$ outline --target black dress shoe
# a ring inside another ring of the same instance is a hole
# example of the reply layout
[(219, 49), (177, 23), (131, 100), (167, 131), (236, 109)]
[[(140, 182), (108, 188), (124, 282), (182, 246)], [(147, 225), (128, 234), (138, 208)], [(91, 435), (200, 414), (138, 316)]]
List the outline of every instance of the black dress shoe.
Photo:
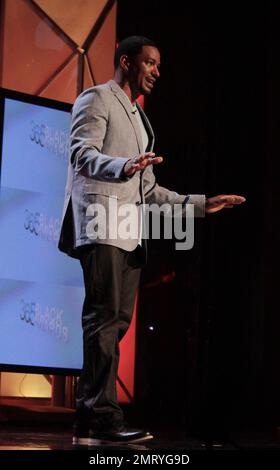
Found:
[(96, 445), (111, 444), (130, 444), (143, 442), (148, 440), (153, 439), (153, 436), (148, 432), (142, 430), (132, 429), (126, 429), (119, 431), (101, 431), (89, 430), (89, 441), (88, 445), (92, 445), (92, 446)]

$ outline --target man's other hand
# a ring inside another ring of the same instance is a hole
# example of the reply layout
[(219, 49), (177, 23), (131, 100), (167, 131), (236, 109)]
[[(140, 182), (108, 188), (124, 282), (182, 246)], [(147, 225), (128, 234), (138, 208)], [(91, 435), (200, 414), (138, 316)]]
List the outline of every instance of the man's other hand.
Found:
[(155, 153), (151, 152), (147, 152), (147, 153), (142, 154), (135, 157), (127, 161), (127, 162), (124, 167), (124, 172), (126, 176), (132, 176), (136, 171), (140, 171), (145, 169), (148, 165), (152, 165), (161, 163), (164, 159), (160, 156), (155, 156)]
[(206, 213), (213, 213), (225, 208), (231, 208), (237, 205), (244, 203), (246, 200), (243, 196), (235, 195), (219, 195), (214, 197), (208, 198), (206, 200), (206, 205), (205, 209)]

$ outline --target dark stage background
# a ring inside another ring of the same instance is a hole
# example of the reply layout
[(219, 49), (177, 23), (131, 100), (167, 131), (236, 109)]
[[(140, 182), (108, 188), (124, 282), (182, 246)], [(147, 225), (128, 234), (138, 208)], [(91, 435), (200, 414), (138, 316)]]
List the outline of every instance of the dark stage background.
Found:
[(162, 57), (161, 77), (152, 96), (146, 100), (146, 110), (156, 133), (156, 152), (165, 157), (164, 163), (155, 169), (159, 183), (182, 193), (205, 193), (209, 195), (232, 193), (244, 195), (248, 202), (241, 207), (207, 216), (205, 220), (197, 220), (195, 227), (195, 246), (190, 252), (175, 252), (174, 242), (162, 241), (149, 243), (149, 264), (143, 272), (138, 323), (136, 404), (156, 422), (183, 424), (189, 432), (223, 434), (235, 428), (263, 425), (280, 425), (280, 319), (278, 303), (279, 264), (278, 260), (279, 204), (279, 115), (280, 87), (279, 38), (280, 8), (270, 7), (268, 3), (254, 4), (249, 10), (234, 3), (218, 8), (198, 2), (118, 1), (118, 40), (130, 35), (140, 34), (154, 39), (161, 49)]

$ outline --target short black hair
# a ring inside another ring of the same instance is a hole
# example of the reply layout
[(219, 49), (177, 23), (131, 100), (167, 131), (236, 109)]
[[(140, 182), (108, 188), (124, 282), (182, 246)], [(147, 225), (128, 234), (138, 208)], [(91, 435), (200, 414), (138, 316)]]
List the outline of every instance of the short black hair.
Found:
[(154, 41), (145, 37), (141, 36), (131, 36), (122, 40), (118, 45), (116, 49), (114, 58), (114, 62), (115, 70), (119, 65), (121, 56), (126, 55), (131, 58), (135, 58), (141, 51), (143, 46), (152, 46), (158, 48)]

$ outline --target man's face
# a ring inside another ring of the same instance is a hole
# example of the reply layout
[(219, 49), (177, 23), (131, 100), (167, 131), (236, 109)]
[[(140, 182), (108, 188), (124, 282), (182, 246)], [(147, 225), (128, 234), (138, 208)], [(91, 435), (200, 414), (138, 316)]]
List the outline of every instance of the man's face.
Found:
[(129, 81), (134, 95), (138, 96), (142, 94), (147, 95), (151, 93), (155, 82), (160, 75), (159, 71), (160, 61), (160, 55), (159, 51), (156, 47), (150, 46), (142, 46), (142, 51), (131, 62), (129, 69)]

